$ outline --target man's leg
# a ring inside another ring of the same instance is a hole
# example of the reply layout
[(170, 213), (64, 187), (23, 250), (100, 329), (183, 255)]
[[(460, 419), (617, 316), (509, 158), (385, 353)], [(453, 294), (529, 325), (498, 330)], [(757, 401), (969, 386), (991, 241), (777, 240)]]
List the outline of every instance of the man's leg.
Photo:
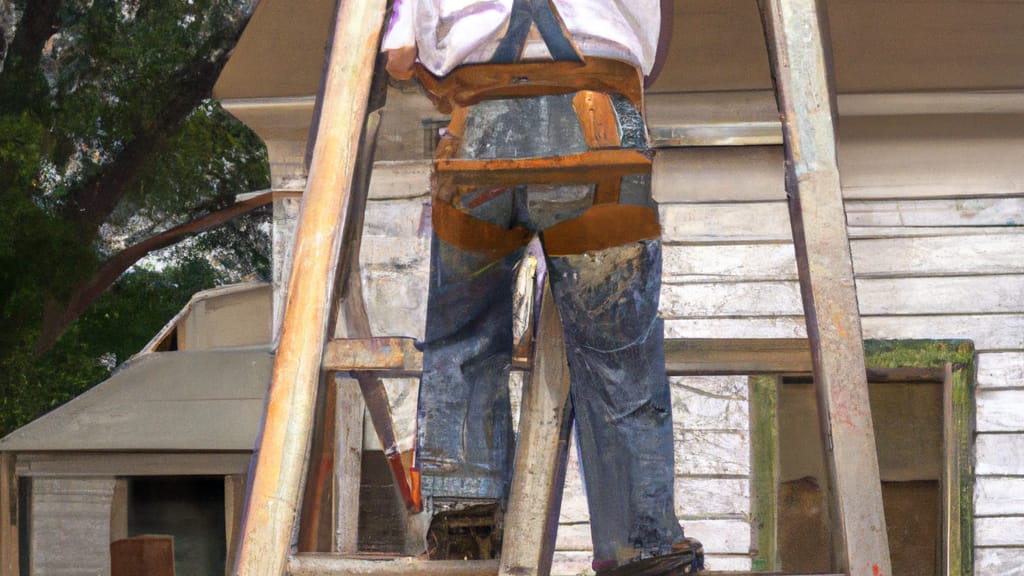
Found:
[(610, 567), (643, 557), (665, 555), (684, 537), (674, 512), (673, 490), (674, 478), (673, 435), (669, 385), (665, 372), (662, 321), (657, 317), (661, 268), (661, 241), (647, 240), (579, 255), (553, 257), (548, 260), (552, 289), (564, 324), (568, 359), (571, 370), (571, 390), (578, 440), (589, 507), (596, 569)]
[(453, 246), (434, 236), (432, 245), (423, 372), (419, 391), (417, 464), (421, 472), (423, 495), (434, 498), (502, 500), (506, 495), (513, 455), (513, 437), (508, 390), (512, 351), (512, 288), (514, 284), (514, 264), (519, 252), (498, 260)]

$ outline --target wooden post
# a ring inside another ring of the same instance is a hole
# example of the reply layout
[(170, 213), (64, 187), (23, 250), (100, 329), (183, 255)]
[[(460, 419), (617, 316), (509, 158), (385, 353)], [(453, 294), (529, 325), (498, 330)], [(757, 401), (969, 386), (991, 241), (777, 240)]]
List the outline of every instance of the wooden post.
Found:
[(503, 576), (547, 576), (550, 572), (560, 509), (572, 417), (568, 406), (569, 375), (561, 322), (552, 298), (550, 286), (546, 283), (541, 307), (533, 369), (524, 388), (517, 449), (505, 527), (499, 574)]
[(224, 504), (226, 551), (225, 574), (229, 576), (237, 560), (239, 548), (238, 535), (242, 526), (246, 489), (246, 476), (242, 474), (224, 475)]
[(0, 452), (0, 576), (17, 576), (19, 572), (18, 512), (19, 497), (18, 492), (18, 483), (15, 471), (15, 454), (8, 452)]
[(344, 554), (351, 554), (357, 552), (363, 433), (365, 407), (358, 382), (351, 378), (337, 378), (334, 383), (337, 393), (335, 420), (335, 467), (333, 476), (334, 486), (334, 528), (333, 551)]
[(861, 326), (837, 162), (834, 122), (835, 102), (831, 84), (830, 56), (824, 2), (813, 0), (762, 0), (762, 9), (783, 129), (786, 158), (786, 179), (799, 275), (812, 357), (823, 437), (830, 466), (833, 528), (836, 569), (855, 576), (892, 576), (864, 361)]
[(321, 120), (298, 226), (284, 319), (258, 451), (255, 471), (236, 574), (278, 576), (285, 572), (307, 463), (316, 393), (335, 282), (334, 275), (339, 266), (340, 244), (345, 234), (347, 207), (367, 106), (369, 92), (385, 10), (386, 0), (343, 1), (334, 25), (334, 43), (330, 50)]

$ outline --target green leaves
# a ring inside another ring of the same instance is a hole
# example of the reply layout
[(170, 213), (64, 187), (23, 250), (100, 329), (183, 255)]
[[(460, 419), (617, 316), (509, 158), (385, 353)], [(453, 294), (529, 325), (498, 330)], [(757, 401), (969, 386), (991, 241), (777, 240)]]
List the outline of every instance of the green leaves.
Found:
[[(144, 238), (233, 203), (235, 195), (269, 187), (266, 153), (260, 140), (209, 98), (210, 89), (251, 11), (251, 0), (14, 0), (18, 20), (0, 72), (0, 436), (109, 375), (110, 366), (138, 350), (197, 290), (251, 276), (269, 277), (269, 212), (264, 209), (159, 253), (151, 262), (133, 267), (76, 322), (66, 326), (64, 307), (89, 282), (104, 260)], [(41, 333), (64, 335), (42, 356), (35, 346)]]

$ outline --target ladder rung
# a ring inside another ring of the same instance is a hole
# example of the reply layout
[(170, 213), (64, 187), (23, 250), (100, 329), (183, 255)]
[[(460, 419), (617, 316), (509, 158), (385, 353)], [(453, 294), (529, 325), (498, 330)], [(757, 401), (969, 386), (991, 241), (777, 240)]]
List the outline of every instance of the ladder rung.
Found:
[(415, 348), (415, 339), (406, 337), (376, 337), (361, 339), (335, 339), (327, 343), (322, 362), (325, 370), (343, 372), (387, 372), (390, 377), (418, 376), (422, 370), (422, 353)]
[(301, 554), (290, 557), (288, 571), (291, 576), (340, 576), (344, 575), (357, 576), (434, 576), (440, 574), (447, 576), (495, 576), (498, 572), (499, 560), (423, 560), (411, 557), (383, 560), (356, 559), (332, 554)]

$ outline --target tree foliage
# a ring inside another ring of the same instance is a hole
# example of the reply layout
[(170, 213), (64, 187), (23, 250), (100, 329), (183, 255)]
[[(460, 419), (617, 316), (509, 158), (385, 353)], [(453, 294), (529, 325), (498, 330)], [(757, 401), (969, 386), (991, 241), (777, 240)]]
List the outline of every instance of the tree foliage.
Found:
[(105, 377), (112, 366), (140, 348), (196, 290), (250, 275), (269, 276), (267, 213), (259, 210), (163, 251), (157, 263), (131, 269), (89, 309), (88, 304), (118, 275), (98, 277), (132, 245), (233, 204), (236, 195), (269, 186), (265, 152), (259, 140), (210, 98), (211, 90), (252, 9), (252, 0), (0, 0), (0, 307), (0, 435)]

